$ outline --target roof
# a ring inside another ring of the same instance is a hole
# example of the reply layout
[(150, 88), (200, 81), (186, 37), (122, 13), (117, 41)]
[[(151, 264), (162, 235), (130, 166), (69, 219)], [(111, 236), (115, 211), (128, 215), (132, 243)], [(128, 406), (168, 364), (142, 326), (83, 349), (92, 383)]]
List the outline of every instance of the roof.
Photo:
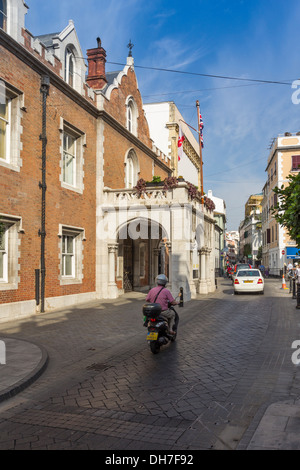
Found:
[(59, 32), (54, 32), (56, 33), (52, 33), (41, 35), (35, 36), (34, 39), (38, 39), (46, 48), (52, 47), (54, 41), (52, 40), (60, 34)]
[(100, 91), (103, 93), (105, 93), (109, 86), (113, 84), (114, 80), (115, 79), (116, 79), (121, 71), (115, 71), (113, 72), (105, 72), (105, 76), (107, 81), (107, 83), (103, 89)]

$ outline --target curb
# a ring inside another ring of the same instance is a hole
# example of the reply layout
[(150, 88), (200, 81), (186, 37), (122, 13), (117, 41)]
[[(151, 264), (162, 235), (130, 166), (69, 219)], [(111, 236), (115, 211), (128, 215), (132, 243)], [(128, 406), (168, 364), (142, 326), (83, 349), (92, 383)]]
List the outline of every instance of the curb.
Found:
[[(0, 403), (16, 395), (22, 391), (29, 386), (40, 377), (45, 370), (48, 364), (49, 358), (48, 354), (44, 347), (30, 341), (22, 340), (16, 338), (6, 337), (6, 339), (20, 341), (20, 342), (32, 344), (40, 349), (42, 355), (41, 359), (35, 368), (23, 378), (11, 386), (1, 391), (0, 392)], [(5, 339), (2, 335), (1, 338)]]

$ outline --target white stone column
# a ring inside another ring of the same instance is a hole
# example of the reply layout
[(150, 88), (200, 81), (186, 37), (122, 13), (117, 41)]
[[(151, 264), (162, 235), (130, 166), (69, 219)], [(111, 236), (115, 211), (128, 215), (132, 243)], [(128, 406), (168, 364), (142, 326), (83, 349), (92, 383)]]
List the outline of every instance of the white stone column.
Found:
[(214, 291), (212, 284), (211, 273), (211, 254), (212, 250), (211, 248), (207, 248), (206, 251), (206, 261), (205, 259), (206, 267), (206, 276), (205, 274), (207, 286), (207, 291), (210, 292)]
[(200, 273), (199, 286), (198, 290), (200, 294), (207, 294), (208, 292), (208, 290), (206, 278), (206, 250), (207, 249), (203, 248), (199, 250), (200, 256)]
[(196, 283), (193, 277), (193, 258), (194, 248), (193, 244), (191, 244), (190, 253), (190, 282), (189, 280), (191, 294), (191, 298), (195, 298), (196, 296), (197, 289), (196, 287)]
[(108, 244), (108, 252), (109, 254), (108, 259), (109, 271), (108, 286), (108, 290), (109, 298), (117, 298), (118, 296), (118, 292), (117, 285), (115, 281), (115, 270), (116, 252), (118, 247), (118, 243), (112, 243)]

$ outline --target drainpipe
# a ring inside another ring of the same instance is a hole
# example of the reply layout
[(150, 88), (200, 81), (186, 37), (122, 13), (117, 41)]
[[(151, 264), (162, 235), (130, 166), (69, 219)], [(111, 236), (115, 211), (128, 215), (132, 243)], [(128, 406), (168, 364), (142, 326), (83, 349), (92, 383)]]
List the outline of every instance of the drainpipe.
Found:
[(41, 271), (41, 312), (44, 312), (45, 288), (45, 241), (46, 234), (45, 229), (45, 220), (46, 198), (46, 147), (47, 143), (46, 128), (46, 100), (49, 93), (50, 82), (50, 78), (47, 76), (41, 76), (41, 88), (40, 90), (42, 94), (42, 134), (40, 135), (40, 139), (42, 142), (42, 182), (39, 182), (39, 186), (42, 191), (41, 220), (41, 228), (39, 231), (39, 235), (41, 238), (41, 257), (40, 261)]

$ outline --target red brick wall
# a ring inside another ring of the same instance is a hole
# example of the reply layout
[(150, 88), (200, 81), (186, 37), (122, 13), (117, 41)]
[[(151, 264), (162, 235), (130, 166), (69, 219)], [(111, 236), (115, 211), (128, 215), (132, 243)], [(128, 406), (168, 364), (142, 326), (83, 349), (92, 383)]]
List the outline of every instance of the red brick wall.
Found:
[[(124, 168), (124, 162), (127, 152), (132, 148), (134, 149), (138, 158), (140, 167), (140, 178), (150, 181), (152, 180), (152, 158), (134, 145), (127, 139), (120, 135), (113, 129), (106, 124), (104, 135), (105, 154), (104, 179), (104, 185), (113, 188), (123, 188), (125, 175)], [(137, 138), (152, 150), (152, 142), (150, 137), (148, 124), (143, 112), (141, 95), (137, 87), (137, 82), (135, 72), (129, 69), (128, 74), (122, 77), (121, 83), (118, 88), (113, 90), (111, 93), (109, 101), (105, 102), (105, 110), (116, 119), (126, 128), (126, 100), (129, 95), (133, 97), (138, 109), (138, 131)], [(155, 176), (161, 176), (162, 180), (168, 175), (168, 167), (162, 168), (156, 164), (154, 172)]]
[[(96, 119), (83, 109), (75, 102), (65, 96), (51, 84), (47, 104), (47, 145), (46, 182), (47, 186), (46, 197), (46, 238), (45, 242), (46, 274), (46, 282), (45, 297), (95, 291), (95, 208), (96, 200), (95, 191)], [(1, 186), (0, 212), (22, 217), (22, 222), (25, 233), (19, 235), (21, 242), (19, 249), (21, 253), (19, 260), (20, 267), (19, 272), (20, 281), (17, 290), (0, 291), (0, 303), (34, 299), (35, 295), (35, 284), (34, 280), (35, 270), (40, 267), (40, 238), (37, 231), (41, 228), (41, 190), (38, 182), (42, 180), (41, 167), (42, 142), (39, 138), (42, 130), (42, 102), (40, 90), (40, 76), (10, 53), (1, 48), (1, 66), (0, 77), (24, 93), (24, 104), (26, 108), (21, 123), (23, 130), (21, 137), (23, 148), (21, 152), (22, 166), (19, 172), (0, 166), (0, 188)], [(80, 194), (61, 187), (60, 176), (61, 171), (60, 162), (61, 158), (60, 147), (61, 143), (59, 127), (61, 116), (86, 134), (86, 147), (84, 153), (84, 192)], [(64, 224), (85, 228), (86, 241), (84, 241), (83, 278), (82, 284), (61, 286), (59, 279), (59, 239), (58, 234), (59, 224)]]

